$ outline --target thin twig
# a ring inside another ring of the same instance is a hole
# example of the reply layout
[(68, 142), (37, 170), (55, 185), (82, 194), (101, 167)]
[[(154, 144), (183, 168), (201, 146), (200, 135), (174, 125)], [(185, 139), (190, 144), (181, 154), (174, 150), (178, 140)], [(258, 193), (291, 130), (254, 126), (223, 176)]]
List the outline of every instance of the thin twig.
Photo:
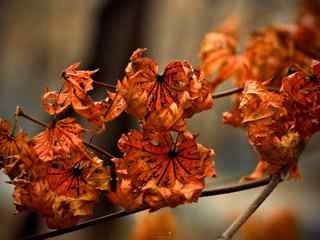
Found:
[(316, 60), (320, 61), (320, 56), (319, 52), (315, 51), (313, 51), (306, 49), (302, 47), (297, 44), (294, 46), (301, 52), (306, 55), (307, 55), (312, 58)]
[(203, 192), (202, 191), (201, 197), (204, 197), (218, 195), (232, 193), (240, 191), (242, 191), (259, 187), (266, 185), (270, 182), (271, 178), (272, 177), (266, 177), (264, 178), (252, 181), (242, 182), (236, 183), (238, 184), (233, 184), (229, 186), (224, 186), (215, 188), (211, 190), (207, 190)]
[[(220, 98), (231, 95), (242, 92), (243, 91), (243, 87), (238, 87), (240, 88), (235, 88), (228, 90), (216, 93), (212, 95), (212, 98), (215, 99)], [(99, 87), (102, 87), (115, 90), (116, 88), (116, 86), (111, 84), (109, 84), (102, 82), (97, 81), (93, 81), (93, 84)]]
[(110, 89), (115, 90), (116, 88), (116, 86), (111, 84), (106, 83), (97, 81), (93, 81), (93, 84), (96, 86)]
[[(243, 91), (243, 87), (238, 87), (240, 88), (236, 88), (228, 90), (222, 92), (216, 93), (212, 95), (213, 99), (220, 98), (234, 94)], [(106, 83), (97, 81), (93, 81), (93, 84), (99, 87), (102, 87), (115, 90), (116, 88), (116, 86), (111, 84)]]
[(88, 142), (84, 140), (83, 140), (85, 145), (95, 151), (106, 156), (110, 158), (116, 158), (115, 156), (110, 153), (106, 151), (100, 147), (94, 144)]
[(241, 227), (259, 207), (273, 191), (282, 180), (282, 176), (280, 171), (279, 173), (275, 174), (271, 177), (271, 181), (268, 184), (258, 196), (246, 210), (239, 216), (234, 221), (227, 229), (218, 239), (219, 240), (230, 240)]
[(16, 114), (18, 117), (22, 117), (41, 126), (45, 128), (49, 127), (48, 126), (47, 124), (29, 115), (25, 114), (20, 106), (17, 106)]
[(19, 106), (18, 108), (17, 106), (16, 111), (13, 117), (14, 118), (13, 121), (13, 126), (10, 133), (10, 137), (13, 137), (14, 138), (16, 131), (18, 123), (18, 119), (17, 112), (19, 110)]
[(24, 238), (26, 239), (24, 240), (39, 240), (46, 239), (54, 237), (72, 232), (88, 227), (95, 225), (95, 224), (103, 222), (117, 219), (123, 217), (140, 212), (147, 209), (139, 209), (132, 211), (128, 212), (123, 210), (103, 216), (89, 220), (80, 224), (72, 226), (73, 227), (68, 228), (51, 231), (46, 233), (32, 236)]
[(220, 98), (231, 95), (242, 92), (244, 88), (242, 87), (238, 87), (240, 88), (235, 88), (228, 90), (216, 93), (212, 95), (212, 98), (215, 99)]
[[(116, 219), (134, 214), (148, 209), (144, 208), (143, 209), (139, 209), (132, 211), (126, 212), (128, 211), (120, 211), (100, 217), (92, 219), (87, 221), (68, 228), (56, 230), (41, 234), (34, 235), (29, 237), (26, 237), (25, 240), (36, 240), (45, 239), (58, 236), (64, 234), (70, 233), (100, 223)], [(263, 186), (269, 183), (271, 178), (268, 177), (257, 180), (248, 182), (231, 184), (230, 186), (220, 187), (205, 191), (201, 195), (201, 197), (206, 197), (225, 194), (242, 191)]]
[[(17, 108), (16, 115), (24, 118), (45, 128), (47, 128), (49, 127), (48, 124), (45, 123), (25, 113), (24, 112), (21, 107), (18, 106)], [(104, 155), (109, 158), (116, 158), (115, 156), (108, 152), (96, 145), (88, 142), (84, 140), (83, 139), (84, 144), (88, 147), (97, 152), (103, 155)]]

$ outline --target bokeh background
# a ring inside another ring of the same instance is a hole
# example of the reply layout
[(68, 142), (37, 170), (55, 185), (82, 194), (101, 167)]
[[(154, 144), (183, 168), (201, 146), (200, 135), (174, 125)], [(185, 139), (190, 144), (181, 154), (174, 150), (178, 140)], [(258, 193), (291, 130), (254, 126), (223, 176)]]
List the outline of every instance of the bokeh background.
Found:
[[(96, 0), (0, 0), (0, 116), (11, 120), (16, 106), (20, 105), (29, 113), (43, 120), (50, 120), (40, 107), (40, 97), (46, 87), (58, 89), (61, 84), (59, 77), (61, 71), (70, 63), (81, 62), (84, 69), (101, 68), (94, 79), (114, 84), (122, 75), (124, 69), (133, 50), (139, 47), (148, 47), (148, 55), (157, 60), (162, 70), (168, 61), (175, 59), (185, 59), (196, 65), (200, 62), (197, 55), (202, 36), (234, 13), (241, 17), (241, 36), (245, 38), (250, 31), (266, 25), (289, 23), (294, 21), (299, 2), (294, 0), (271, 0), (265, 1), (255, 0), (220, 0)], [(102, 224), (73, 233), (64, 235), (55, 239), (80, 240), (91, 239), (174, 240), (215, 239), (231, 222), (237, 214), (247, 206), (261, 189), (203, 199), (196, 204), (180, 206), (175, 209), (166, 209), (150, 214), (145, 213)], [(301, 171), (304, 177), (304, 181), (283, 183), (258, 211), (255, 216), (237, 236), (237, 239), (319, 239), (320, 229), (319, 187), (320, 163), (317, 158), (320, 152), (320, 138), (317, 134), (301, 157)], [(221, 113), (229, 109), (231, 99), (221, 99), (215, 101), (215, 106), (212, 110), (199, 114), (189, 121), (191, 131), (199, 133), (201, 143), (214, 148), (217, 154), (216, 165), (219, 177), (209, 182), (207, 187), (212, 187), (236, 180), (252, 171), (256, 163), (256, 156), (248, 144), (244, 132), (222, 124)], [(24, 236), (47, 230), (40, 218), (34, 213), (27, 213), (16, 215), (11, 197), (13, 189), (5, 175), (0, 172), (0, 240), (20, 239)], [(122, 133), (135, 126), (135, 122), (125, 114), (110, 125), (107, 132), (94, 140), (110, 151), (116, 152), (116, 140)], [(96, 216), (117, 210), (103, 201), (97, 208)], [(21, 125), (33, 135), (41, 129), (31, 123), (20, 121)], [(221, 89), (230, 87), (224, 84)]]

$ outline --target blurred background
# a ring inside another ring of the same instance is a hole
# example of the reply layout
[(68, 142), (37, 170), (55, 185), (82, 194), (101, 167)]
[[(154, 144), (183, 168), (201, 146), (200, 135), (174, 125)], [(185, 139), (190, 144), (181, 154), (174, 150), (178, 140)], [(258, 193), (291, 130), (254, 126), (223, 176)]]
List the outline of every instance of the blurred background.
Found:
[[(168, 61), (175, 59), (185, 59), (196, 65), (200, 62), (197, 55), (203, 35), (217, 26), (231, 14), (240, 14), (242, 21), (241, 34), (245, 37), (250, 31), (266, 25), (290, 23), (294, 21), (299, 1), (289, 0), (270, 0), (266, 1), (252, 0), (235, 1), (229, 0), (220, 1), (216, 0), (141, 0), (137, 1), (127, 0), (27, 0), (0, 0), (0, 116), (11, 120), (16, 106), (20, 105), (29, 113), (42, 120), (49, 119), (40, 106), (40, 97), (46, 87), (58, 89), (61, 83), (58, 76), (66, 66), (75, 62), (82, 62), (82, 69), (91, 69), (100, 68), (95, 80), (113, 83), (122, 76), (124, 69), (133, 50), (139, 47), (145, 47), (149, 49), (147, 54), (158, 62), (162, 70)], [(91, 227), (80, 231), (54, 238), (58, 239), (137, 240), (172, 240), (215, 239), (252, 200), (261, 189), (203, 199), (192, 205), (180, 206), (175, 209), (166, 209), (150, 214), (144, 213)], [(318, 183), (320, 172), (319, 150), (320, 137), (316, 134), (301, 157), (301, 172), (304, 177), (304, 181), (283, 183), (258, 211), (253, 218), (237, 236), (237, 239), (319, 239), (320, 229), (320, 212), (319, 203), (320, 191)], [(248, 144), (244, 132), (222, 124), (221, 113), (228, 110), (230, 106), (230, 98), (216, 100), (214, 109), (197, 115), (189, 121), (191, 131), (200, 133), (199, 141), (203, 144), (214, 148), (216, 152), (216, 167), (219, 175), (217, 179), (208, 182), (208, 188), (234, 181), (251, 172), (257, 163), (256, 156)], [(0, 172), (0, 240), (20, 239), (24, 236), (47, 230), (40, 218), (36, 214), (28, 213), (16, 215), (12, 201), (13, 187), (4, 182), (8, 180), (4, 174)], [(124, 113), (120, 118), (110, 124), (107, 132), (94, 140), (110, 151), (116, 152), (116, 139), (136, 124)], [(102, 201), (96, 212), (97, 216), (117, 210)], [(36, 134), (40, 129), (31, 123), (21, 121), (22, 126), (31, 133)], [(230, 87), (224, 84), (221, 89)]]

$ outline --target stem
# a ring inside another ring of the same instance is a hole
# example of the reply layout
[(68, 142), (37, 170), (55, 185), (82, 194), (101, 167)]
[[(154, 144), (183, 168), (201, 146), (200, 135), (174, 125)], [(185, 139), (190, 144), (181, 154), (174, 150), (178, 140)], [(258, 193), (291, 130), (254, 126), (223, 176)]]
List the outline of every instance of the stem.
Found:
[(106, 156), (110, 158), (116, 158), (115, 156), (108, 152), (96, 145), (88, 142), (84, 140), (83, 139), (84, 145), (85, 145), (95, 151)]
[(212, 97), (214, 99), (216, 99), (231, 95), (242, 92), (244, 88), (242, 87), (237, 87), (239, 88), (235, 88), (228, 90), (224, 91), (213, 94)]
[(271, 180), (268, 184), (258, 196), (246, 210), (237, 218), (234, 221), (222, 235), (217, 239), (220, 240), (230, 240), (240, 228), (250, 217), (259, 207), (273, 191), (282, 180), (281, 172), (280, 172), (276, 174), (274, 174), (271, 178)]
[(15, 137), (15, 133), (17, 128), (18, 122), (18, 118), (17, 113), (19, 109), (19, 107), (17, 107), (16, 110), (15, 115), (14, 113), (13, 126), (10, 133), (10, 137), (14, 138)]
[(202, 192), (201, 197), (205, 197), (209, 196), (225, 194), (246, 190), (259, 187), (266, 185), (270, 182), (271, 178), (272, 177), (266, 177), (261, 179), (252, 181), (237, 183), (238, 184), (233, 184), (229, 186), (218, 187), (211, 190), (209, 190)]
[[(217, 93), (212, 95), (213, 99), (221, 98), (227, 96), (238, 93), (243, 91), (243, 87), (238, 87), (240, 88), (236, 88), (220, 92)], [(98, 87), (101, 87), (110, 89), (115, 90), (116, 88), (116, 86), (111, 84), (106, 83), (97, 81), (93, 81), (93, 84)]]
[[(18, 106), (17, 107), (16, 116), (25, 118), (26, 119), (45, 128), (48, 128), (48, 124), (45, 123), (23, 112), (22, 108)], [(84, 145), (85, 145), (95, 151), (108, 157), (109, 158), (116, 158), (115, 156), (96, 145), (90, 143), (84, 140), (83, 139)]]
[(30, 121), (35, 123), (45, 128), (49, 127), (48, 126), (47, 124), (39, 120), (24, 113), (21, 107), (19, 106), (17, 106), (16, 114), (19, 118), (20, 116), (22, 117), (29, 120)]
[(320, 56), (318, 52), (316, 51), (311, 51), (306, 49), (302, 47), (297, 44), (294, 46), (301, 52), (306, 55), (307, 55), (312, 58), (316, 60), (320, 61)]
[(39, 240), (46, 239), (54, 237), (68, 233), (83, 229), (84, 228), (92, 226), (98, 223), (99, 223), (116, 219), (123, 217), (140, 212), (147, 209), (139, 209), (132, 211), (128, 212), (123, 210), (103, 216), (89, 220), (80, 224), (67, 228), (51, 231), (43, 234), (35, 235), (28, 237), (24, 238), (24, 240)]
[[(124, 210), (113, 213), (107, 215), (92, 219), (87, 221), (68, 228), (56, 230), (41, 234), (34, 235), (29, 237), (25, 238), (25, 240), (36, 240), (45, 239), (58, 236), (64, 234), (70, 233), (93, 225), (111, 220), (115, 220), (116, 219), (134, 214), (148, 209), (143, 208), (132, 211), (124, 211)], [(242, 191), (263, 186), (269, 183), (271, 179), (270, 177), (266, 177), (258, 180), (242, 183), (238, 183), (234, 184), (224, 187), (220, 187), (209, 190), (202, 193), (200, 197), (206, 197), (225, 194)]]
[(97, 81), (93, 81), (93, 84), (98, 87), (101, 87), (110, 89), (115, 90), (116, 88), (116, 86), (111, 84), (106, 83)]

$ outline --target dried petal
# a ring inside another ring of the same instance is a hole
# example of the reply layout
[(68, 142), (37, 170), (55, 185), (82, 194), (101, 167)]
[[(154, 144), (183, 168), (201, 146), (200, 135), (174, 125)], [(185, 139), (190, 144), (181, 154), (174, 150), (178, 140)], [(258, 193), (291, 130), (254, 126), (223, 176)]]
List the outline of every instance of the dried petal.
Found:
[(127, 103), (127, 111), (139, 119), (143, 121), (143, 126), (148, 129), (154, 128), (157, 129), (173, 129), (181, 131), (182, 127), (176, 127), (178, 121), (180, 126), (184, 126), (183, 118), (190, 117), (195, 113), (208, 109), (212, 107), (211, 90), (207, 82), (198, 70), (194, 70), (188, 62), (184, 61), (175, 61), (170, 63), (166, 66), (163, 75), (158, 74), (158, 67), (152, 59), (141, 56), (147, 49), (137, 49), (130, 58), (131, 61), (126, 68), (126, 75), (117, 85), (118, 92), (123, 95)]
[[(173, 207), (177, 205), (189, 202), (196, 201), (204, 187), (204, 178), (207, 176), (215, 176), (215, 172), (212, 163), (212, 158), (214, 154), (213, 149), (208, 149), (196, 143), (193, 135), (185, 133), (178, 134), (175, 142), (170, 133), (148, 132), (131, 131), (131, 132), (121, 137), (118, 145), (120, 150), (124, 152), (124, 157), (116, 162), (118, 169), (123, 169), (121, 178), (127, 179), (128, 183), (126, 186), (131, 186), (126, 190), (134, 193), (138, 196), (134, 199), (140, 199), (142, 194), (143, 201), (142, 206), (147, 206), (156, 209), (168, 205)], [(123, 192), (120, 188), (119, 193)]]
[(81, 151), (85, 152), (84, 147), (83, 140), (81, 139), (81, 135), (85, 130), (72, 118), (66, 118), (59, 121), (53, 121), (44, 131), (40, 133), (32, 139), (32, 143), (37, 154), (42, 161), (51, 161), (57, 158), (67, 158), (70, 153), (75, 150)]

